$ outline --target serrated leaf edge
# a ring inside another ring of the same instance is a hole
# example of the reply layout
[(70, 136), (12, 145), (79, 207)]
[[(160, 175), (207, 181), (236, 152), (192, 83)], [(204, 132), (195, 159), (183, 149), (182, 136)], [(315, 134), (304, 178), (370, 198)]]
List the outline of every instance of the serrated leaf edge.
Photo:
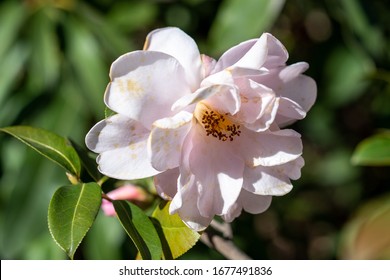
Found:
[[(55, 238), (50, 225), (49, 218), (49, 214), (48, 217), (48, 226), (50, 234), (51, 234), (52, 238), (59, 247), (68, 255), (70, 259), (73, 259), (74, 255), (74, 254), (84, 238), (90, 229), (92, 225), (89, 227), (87, 229), (78, 243), (75, 247), (73, 253), (71, 253), (73, 248), (71, 248), (68, 250), (58, 243), (57, 239)], [(75, 209), (78, 207), (81, 195), (84, 191), (87, 184), (88, 183), (82, 183), (81, 189), (82, 187), (82, 189), (80, 193), (79, 198), (77, 202), (77, 207), (76, 205)], [(72, 222), (71, 233), (72, 231), (71, 238), (73, 238), (73, 224)], [(73, 218), (74, 218), (77, 211), (75, 210), (73, 214)], [(75, 187), (73, 186), (68, 186), (71, 187)], [(72, 219), (72, 220), (73, 221), (75, 219)], [(70, 243), (73, 244), (73, 242)], [(50, 209), (50, 204), (49, 207)]]

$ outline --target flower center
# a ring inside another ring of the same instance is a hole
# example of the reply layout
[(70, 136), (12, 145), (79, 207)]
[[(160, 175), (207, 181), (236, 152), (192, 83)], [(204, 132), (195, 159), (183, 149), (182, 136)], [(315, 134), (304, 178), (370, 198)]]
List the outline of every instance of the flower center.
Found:
[(239, 130), (240, 126), (232, 121), (229, 113), (222, 114), (209, 108), (206, 104), (201, 102), (196, 105), (195, 114), (194, 112), (195, 117), (205, 130), (207, 136), (212, 136), (222, 141), (226, 141), (228, 140), (233, 141), (235, 136), (240, 136), (241, 131)]

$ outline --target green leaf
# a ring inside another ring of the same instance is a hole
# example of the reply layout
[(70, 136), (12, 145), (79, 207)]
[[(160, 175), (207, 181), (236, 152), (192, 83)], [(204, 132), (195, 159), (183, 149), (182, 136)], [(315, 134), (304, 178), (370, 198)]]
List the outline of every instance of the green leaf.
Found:
[(96, 160), (89, 156), (89, 153), (87, 149), (79, 145), (75, 142), (70, 139), (70, 141), (72, 145), (76, 151), (79, 156), (81, 163), (84, 168), (85, 171), (89, 174), (92, 179), (96, 181), (96, 182), (100, 180), (102, 176), (100, 172), (98, 171), (98, 167), (96, 161)]
[(284, 4), (285, 0), (248, 0), (244, 1), (238, 0), (224, 0), (221, 6), (210, 31), (210, 43), (213, 49), (213, 51), (219, 54), (236, 44), (252, 38), (257, 38), (270, 27), (279, 14)]
[(10, 127), (0, 128), (0, 130), (13, 136), (32, 148), (44, 156), (55, 162), (70, 172), (71, 174), (76, 175), (79, 179), (81, 167), (79, 156), (76, 151), (66, 139), (49, 131), (43, 129), (26, 126), (14, 126)]
[(200, 237), (199, 233), (188, 228), (182, 221), (178, 214), (170, 215), (169, 212), (169, 208), (170, 202), (163, 201), (160, 205), (156, 207), (155, 211), (153, 212), (152, 216), (158, 224), (156, 225), (160, 232), (160, 237), (163, 243), (163, 251), (165, 259), (175, 259), (182, 255), (194, 246)]
[[(121, 225), (117, 220), (105, 215), (101, 215), (99, 214), (96, 218), (94, 224), (83, 241), (83, 254), (86, 259), (91, 260), (119, 260), (123, 258), (123, 244), (127, 237), (127, 236)], [(96, 246), (97, 243), (100, 246)]]
[(358, 165), (366, 165), (375, 166), (390, 165), (390, 131), (386, 131), (388, 132), (381, 133), (370, 137), (360, 142), (355, 150), (351, 160), (353, 164)]
[(127, 201), (117, 200), (113, 202), (114, 208), (121, 223), (126, 232), (132, 240), (137, 248), (143, 260), (148, 260), (146, 259), (160, 260), (162, 255), (162, 248), (160, 240), (155, 228), (154, 228), (153, 224), (147, 215), (139, 208), (133, 204)]
[(95, 183), (88, 183), (69, 186), (64, 186), (58, 189), (54, 194), (49, 205), (48, 218), (48, 223), (51, 234), (53, 238), (56, 242), (66, 253), (72, 260), (76, 250), (93, 223), (99, 210), (101, 203), (101, 189), (99, 185)]
[(111, 108), (105, 107), (104, 114), (106, 119), (107, 118), (108, 118), (116, 114), (118, 114), (110, 109)]

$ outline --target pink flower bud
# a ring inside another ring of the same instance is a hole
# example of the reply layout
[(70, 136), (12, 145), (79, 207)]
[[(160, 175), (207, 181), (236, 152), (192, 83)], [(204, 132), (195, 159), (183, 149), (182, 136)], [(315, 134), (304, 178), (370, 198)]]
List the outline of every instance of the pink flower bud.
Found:
[[(127, 184), (123, 186), (122, 186), (107, 193), (106, 195), (113, 200), (119, 200), (140, 201), (144, 201), (148, 198), (144, 190), (137, 186), (131, 184)], [(113, 204), (109, 201), (103, 198), (101, 207), (105, 214), (105, 215), (110, 216), (115, 216), (116, 214)]]

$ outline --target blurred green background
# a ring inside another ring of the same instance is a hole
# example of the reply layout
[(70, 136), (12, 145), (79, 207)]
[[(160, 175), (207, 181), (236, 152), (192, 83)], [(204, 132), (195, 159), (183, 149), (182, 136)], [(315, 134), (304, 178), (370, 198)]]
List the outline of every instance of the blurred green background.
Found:
[[(390, 259), (390, 166), (359, 166), (351, 163), (352, 153), (362, 140), (390, 127), (390, 12), (387, 1), (329, 0), (316, 1), (304, 0), (164, 0), (125, 1), (93, 0), (86, 2), (74, 0), (26, 0), (22, 1), (2, 1), (0, 7), (0, 127), (23, 124), (45, 128), (83, 144), (85, 135), (91, 126), (104, 117), (103, 93), (107, 84), (110, 64), (121, 54), (142, 48), (146, 34), (155, 28), (167, 26), (178, 26), (195, 39), (201, 51), (217, 58), (230, 47), (244, 40), (257, 37), (264, 31), (272, 32), (286, 47), (291, 55), (288, 63), (307, 61), (311, 65), (307, 74), (315, 79), (318, 85), (318, 100), (306, 118), (292, 126), (303, 135), (305, 165), (301, 179), (295, 182), (293, 191), (288, 195), (275, 198), (269, 210), (261, 215), (242, 214), (232, 225), (235, 243), (253, 259)], [(0, 134), (0, 259), (65, 259), (65, 255), (52, 239), (47, 228), (47, 209), (52, 194), (60, 186), (69, 182), (61, 169), (8, 135)], [(96, 223), (88, 234), (76, 255), (75, 259), (134, 259), (134, 249), (116, 219), (98, 215)], [(220, 259), (224, 256), (199, 243), (181, 259)]]

